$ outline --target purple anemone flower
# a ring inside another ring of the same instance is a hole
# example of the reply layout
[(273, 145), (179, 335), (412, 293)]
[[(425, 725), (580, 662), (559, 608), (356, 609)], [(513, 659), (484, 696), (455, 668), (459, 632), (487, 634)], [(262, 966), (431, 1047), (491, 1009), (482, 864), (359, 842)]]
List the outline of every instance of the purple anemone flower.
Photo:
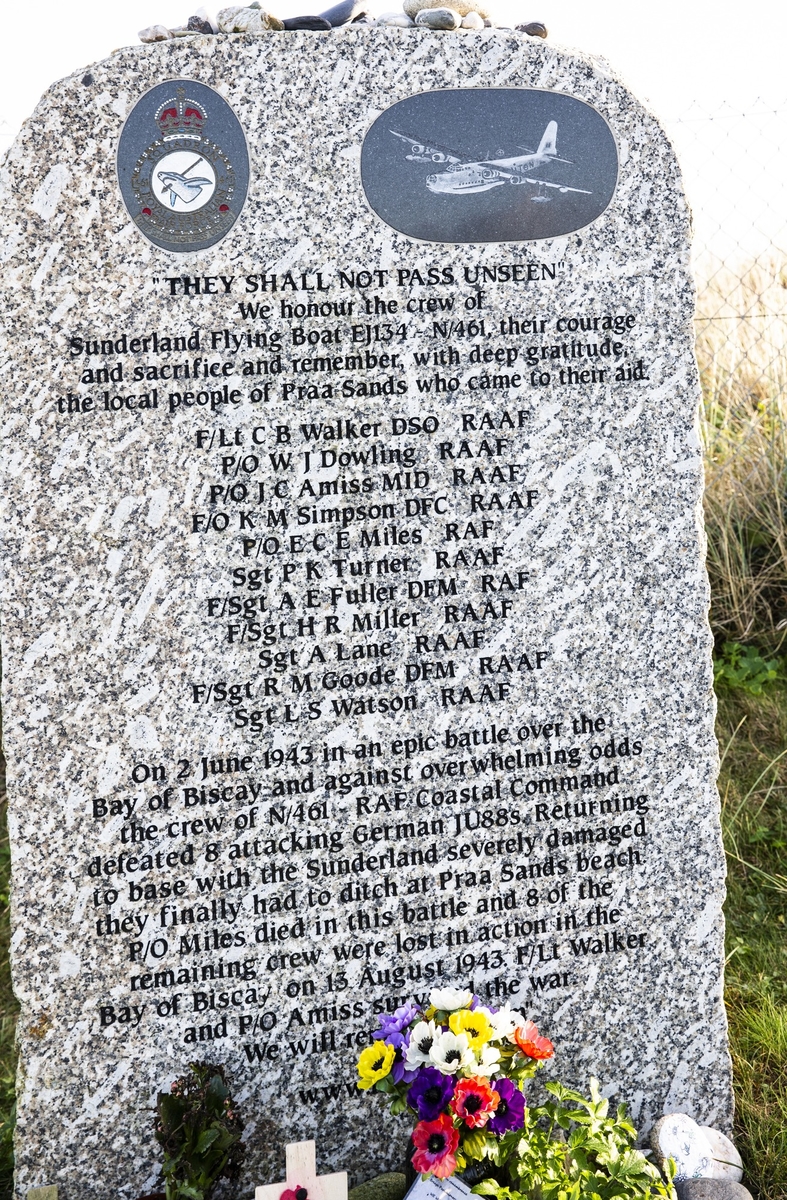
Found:
[(395, 1046), (395, 1058), (390, 1073), (392, 1079), (394, 1083), (404, 1083), (409, 1084), (415, 1079), (418, 1072), (418, 1068), (408, 1069), (405, 1063), (409, 1040), (409, 1031), (402, 1044)]
[(500, 1078), (493, 1083), (492, 1087), (500, 1097), (496, 1111), (488, 1122), (486, 1128), (494, 1134), (499, 1135), (521, 1128), (524, 1123), (525, 1098), (512, 1081), (506, 1078)]
[(385, 1013), (378, 1014), (378, 1021), (380, 1025), (382, 1039), (389, 1044), (401, 1048), (406, 1042), (404, 1031), (420, 1013), (420, 1009), (415, 1005), (409, 1002), (396, 1009), (393, 1014)]
[(433, 1067), (425, 1067), (420, 1070), (410, 1089), (407, 1099), (408, 1105), (415, 1110), (422, 1121), (434, 1121), (444, 1112), (453, 1094), (454, 1088), (454, 1079)]

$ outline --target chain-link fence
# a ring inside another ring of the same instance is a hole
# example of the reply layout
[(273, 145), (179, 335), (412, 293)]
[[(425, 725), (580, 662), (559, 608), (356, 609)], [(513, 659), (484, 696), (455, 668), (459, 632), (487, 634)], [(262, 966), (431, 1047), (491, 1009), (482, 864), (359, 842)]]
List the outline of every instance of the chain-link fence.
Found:
[(698, 288), (697, 347), (704, 393), (703, 431), (707, 478), (706, 507), (714, 627), (720, 641), (760, 641), (774, 647), (780, 643), (787, 624), (787, 199), (787, 103), (777, 107), (757, 102), (740, 112), (727, 105), (708, 113), (697, 103), (678, 118), (664, 121), (680, 155), (695, 222), (694, 262)]

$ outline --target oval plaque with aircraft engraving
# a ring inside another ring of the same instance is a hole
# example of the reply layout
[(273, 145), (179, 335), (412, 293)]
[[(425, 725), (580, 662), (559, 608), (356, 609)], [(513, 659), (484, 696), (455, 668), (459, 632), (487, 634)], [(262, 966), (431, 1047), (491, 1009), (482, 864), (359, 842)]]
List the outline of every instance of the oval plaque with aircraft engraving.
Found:
[(370, 206), (384, 222), (410, 237), (427, 241), (457, 243), (528, 241), (560, 236), (586, 227), (601, 216), (614, 195), (618, 174), (618, 155), (614, 137), (605, 119), (587, 103), (563, 93), (536, 89), (500, 88), (496, 89), (449, 89), (420, 93), (393, 104), (376, 119), (364, 138), (361, 160), (362, 183)]
[(162, 249), (182, 253), (208, 248), (225, 236), (234, 224), (245, 202), (249, 180), (249, 157), (243, 130), (231, 106), (213, 89), (194, 80), (176, 79), (161, 83), (146, 92), (134, 105), (121, 131), (117, 154), (117, 174), (122, 197), (135, 226), (147, 239)]

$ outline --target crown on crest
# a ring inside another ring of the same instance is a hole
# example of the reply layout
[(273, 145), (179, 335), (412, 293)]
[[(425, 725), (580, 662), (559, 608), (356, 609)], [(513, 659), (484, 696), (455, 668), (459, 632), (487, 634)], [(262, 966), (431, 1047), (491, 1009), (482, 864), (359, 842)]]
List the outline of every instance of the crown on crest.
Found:
[(185, 94), (185, 88), (179, 87), (174, 97), (164, 102), (157, 111), (155, 118), (164, 136), (172, 136), (194, 134), (200, 134), (207, 118), (203, 106), (187, 98)]

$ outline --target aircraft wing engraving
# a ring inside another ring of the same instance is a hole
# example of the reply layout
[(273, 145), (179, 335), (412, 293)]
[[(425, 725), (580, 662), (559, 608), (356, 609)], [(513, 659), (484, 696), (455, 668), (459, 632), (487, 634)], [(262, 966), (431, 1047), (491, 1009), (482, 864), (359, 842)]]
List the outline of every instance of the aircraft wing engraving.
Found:
[(559, 190), (561, 193), (570, 192), (590, 195), (594, 194), (591, 191), (568, 186), (569, 185), (542, 180), (535, 177), (517, 172), (507, 172), (502, 169), (500, 165), (492, 161), (488, 161), (479, 165), (493, 168), (503, 175), (510, 179), (516, 178), (518, 182), (522, 183), (526, 182)]
[(436, 144), (428, 145), (416, 138), (391, 130), (390, 131), (393, 135), (409, 144), (411, 148), (411, 154), (406, 156), (409, 161), (432, 162), (445, 162), (453, 164), (462, 164), (465, 160), (453, 150)]

